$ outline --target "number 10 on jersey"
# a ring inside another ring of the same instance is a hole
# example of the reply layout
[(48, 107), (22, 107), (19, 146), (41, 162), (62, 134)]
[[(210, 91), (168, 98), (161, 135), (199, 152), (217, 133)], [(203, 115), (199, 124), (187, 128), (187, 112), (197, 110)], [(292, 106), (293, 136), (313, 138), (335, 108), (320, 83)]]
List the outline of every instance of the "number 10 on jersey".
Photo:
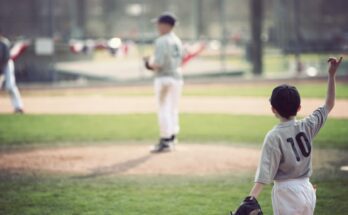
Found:
[(300, 156), (296, 147), (295, 142), (300, 150), (302, 155), (305, 157), (307, 157), (310, 155), (311, 151), (311, 145), (305, 133), (303, 132), (301, 132), (296, 135), (295, 140), (292, 137), (287, 139), (287, 142), (289, 142), (295, 155), (297, 161), (300, 161)]

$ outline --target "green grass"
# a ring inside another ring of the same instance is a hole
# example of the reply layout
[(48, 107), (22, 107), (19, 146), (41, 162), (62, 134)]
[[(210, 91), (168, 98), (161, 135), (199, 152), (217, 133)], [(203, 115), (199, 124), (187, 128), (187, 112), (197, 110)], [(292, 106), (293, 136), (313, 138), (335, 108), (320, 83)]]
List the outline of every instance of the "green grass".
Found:
[[(231, 84), (231, 86), (220, 86), (208, 87), (210, 86), (184, 89), (184, 95), (189, 96), (240, 96), (255, 97), (253, 96), (260, 97), (269, 97), (273, 89), (277, 84), (261, 85), (235, 85)], [(326, 95), (326, 90), (327, 88), (326, 83), (297, 84), (291, 82), (287, 84), (292, 84), (296, 86), (300, 93), (302, 98), (324, 98)], [(348, 99), (348, 84), (337, 84), (336, 95), (337, 99)]]
[[(268, 84), (235, 84), (231, 83), (230, 85), (225, 84), (199, 85), (192, 85), (188, 84), (184, 86), (183, 93), (184, 96), (221, 96), (230, 97), (234, 96), (249, 97), (269, 97), (274, 87), (279, 84), (286, 83), (291, 84), (296, 86), (300, 92), (302, 98), (324, 98), (326, 95), (326, 88), (327, 90), (326, 82), (320, 83), (301, 83), (285, 81), (283, 82)], [(138, 87), (134, 86), (134, 87), (97, 89), (95, 91), (89, 90), (84, 91), (83, 89), (69, 90), (51, 90), (43, 92), (41, 91), (23, 91), (24, 96), (97, 96), (154, 96), (153, 88), (151, 86), (147, 87)], [(348, 99), (348, 84), (342, 83), (337, 83), (336, 97), (339, 99)]]
[[(15, 115), (0, 115), (0, 146), (5, 147), (13, 145), (51, 145), (56, 143), (69, 142), (82, 142), (92, 144), (96, 142), (105, 141), (118, 143), (128, 141), (152, 141), (158, 138), (158, 133), (157, 120), (154, 114), (131, 114), (127, 115), (25, 115), (21, 116)], [(187, 142), (213, 142), (240, 143), (252, 143), (261, 144), (267, 131), (271, 129), (278, 121), (272, 116), (253, 116), (239, 115), (217, 114), (181, 114), (181, 123), (182, 131), (180, 135), (181, 140)], [(348, 148), (347, 140), (346, 136), (348, 132), (348, 120), (342, 119), (329, 119), (325, 126), (315, 140), (315, 145), (329, 147)]]
[[(170, 176), (117, 177), (82, 179), (65, 177), (50, 176), (48, 177), (30, 178), (26, 177), (8, 180), (4, 179), (0, 185), (0, 214), (7, 214), (123, 214), (131, 215), (146, 214), (163, 214), (174, 215), (179, 214), (202, 215), (227, 214), (229, 210), (235, 209), (252, 188), (252, 177), (235, 178), (237, 176), (206, 177), (188, 177)], [(348, 186), (347, 181), (340, 180), (332, 181), (314, 181), (319, 187), (317, 192), (318, 200), (315, 214), (342, 214), (348, 210), (348, 205), (344, 203), (348, 196), (343, 188)], [(272, 214), (271, 195), (271, 186), (267, 186), (259, 198), (264, 214)]]
[[(251, 189), (253, 179), (249, 176), (235, 176), (206, 177), (152, 176), (133, 177), (129, 176), (118, 176), (103, 178), (82, 179), (64, 176), (56, 176), (28, 178), (20, 178), (2, 179), (0, 185), (0, 214), (115, 214), (124, 215), (153, 214), (183, 215), (187, 214), (194, 215), (215, 215), (227, 214), (229, 210), (234, 210)], [(319, 187), (317, 193), (318, 199), (317, 203), (316, 214), (320, 215), (333, 214), (343, 214), (348, 210), (346, 190), (348, 183), (346, 179), (330, 181), (314, 181)], [(270, 198), (271, 186), (267, 186), (259, 198), (264, 214), (272, 214), (271, 197)]]

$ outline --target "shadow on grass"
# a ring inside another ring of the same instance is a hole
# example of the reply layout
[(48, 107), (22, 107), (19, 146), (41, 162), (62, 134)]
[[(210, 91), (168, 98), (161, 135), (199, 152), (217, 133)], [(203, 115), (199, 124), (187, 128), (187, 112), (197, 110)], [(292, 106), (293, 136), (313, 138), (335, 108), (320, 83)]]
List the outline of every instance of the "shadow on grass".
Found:
[(140, 164), (144, 163), (149, 160), (152, 156), (150, 153), (149, 155), (141, 156), (141, 157), (125, 161), (125, 162), (118, 163), (111, 165), (96, 168), (92, 169), (91, 173), (86, 175), (73, 177), (73, 178), (78, 179), (82, 179), (95, 178), (100, 176), (113, 175), (117, 175), (125, 172), (140, 165)]

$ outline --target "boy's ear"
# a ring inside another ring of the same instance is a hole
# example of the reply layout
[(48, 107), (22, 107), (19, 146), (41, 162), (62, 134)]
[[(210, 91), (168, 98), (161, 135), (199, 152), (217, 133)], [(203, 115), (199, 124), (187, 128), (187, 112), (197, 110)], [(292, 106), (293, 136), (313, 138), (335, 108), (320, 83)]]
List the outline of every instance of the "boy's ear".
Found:
[(272, 112), (277, 115), (278, 114), (277, 110), (273, 107), (271, 107)]
[(272, 111), (274, 114), (276, 118), (281, 118), (281, 117), (277, 111), (274, 107), (270, 108), (272, 109)]
[(300, 104), (297, 110), (298, 113), (301, 109), (301, 106)]

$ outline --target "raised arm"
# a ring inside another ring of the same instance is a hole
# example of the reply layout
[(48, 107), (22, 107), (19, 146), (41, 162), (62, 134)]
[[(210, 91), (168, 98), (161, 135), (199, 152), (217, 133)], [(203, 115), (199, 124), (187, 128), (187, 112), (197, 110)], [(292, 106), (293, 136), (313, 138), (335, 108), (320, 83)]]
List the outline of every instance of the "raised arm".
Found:
[(329, 58), (328, 62), (330, 64), (328, 72), (328, 86), (327, 91), (326, 102), (325, 104), (328, 109), (329, 113), (333, 108), (335, 103), (335, 78), (337, 70), (342, 60), (342, 58), (341, 56), (339, 60), (338, 60), (335, 58)]
[(15, 45), (11, 48), (10, 53), (10, 55), (11, 59), (15, 61), (16, 60), (26, 51), (30, 44), (30, 42), (28, 41), (22, 41), (15, 43)]

